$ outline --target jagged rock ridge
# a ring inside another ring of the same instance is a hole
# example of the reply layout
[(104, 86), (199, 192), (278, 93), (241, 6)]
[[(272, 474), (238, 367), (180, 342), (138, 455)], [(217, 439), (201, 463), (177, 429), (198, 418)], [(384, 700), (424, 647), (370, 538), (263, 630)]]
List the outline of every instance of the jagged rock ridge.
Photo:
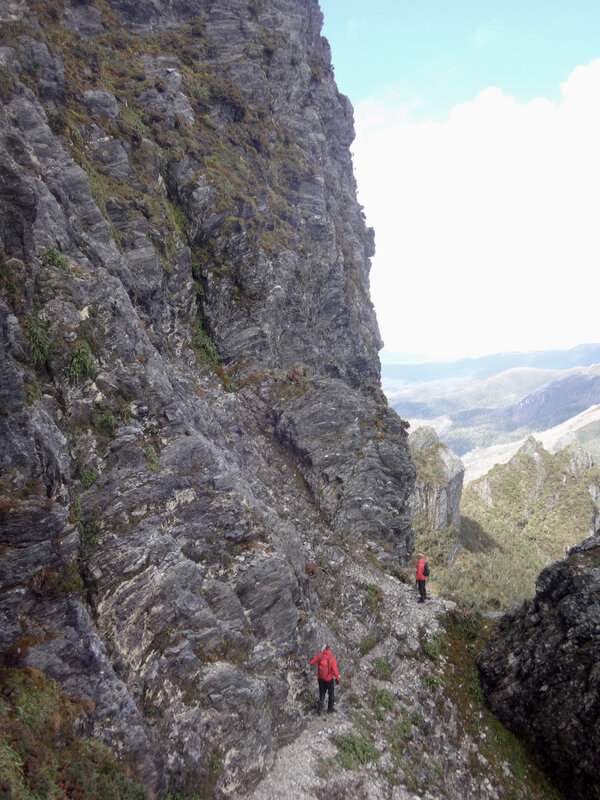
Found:
[(216, 796), (241, 792), (261, 776), (276, 747), (305, 725), (302, 697), (308, 685), (299, 668), (327, 636), (336, 641), (337, 616), (326, 604), (333, 588), (314, 581), (322, 563), (343, 562), (351, 554), (326, 547), (329, 541), (368, 540), (377, 557), (406, 563), (414, 543), (406, 501), (415, 480), (403, 423), (388, 407), (379, 388), (379, 334), (367, 287), (373, 237), (358, 206), (349, 148), (353, 133), (351, 106), (336, 90), (317, 2), (215, 0), (191, 3), (12, 4), (0, 40), (0, 205), (2, 380), (0, 648), (7, 664), (34, 667), (59, 680), (66, 693), (91, 700), (88, 733), (109, 743), (154, 795), (197, 787)]

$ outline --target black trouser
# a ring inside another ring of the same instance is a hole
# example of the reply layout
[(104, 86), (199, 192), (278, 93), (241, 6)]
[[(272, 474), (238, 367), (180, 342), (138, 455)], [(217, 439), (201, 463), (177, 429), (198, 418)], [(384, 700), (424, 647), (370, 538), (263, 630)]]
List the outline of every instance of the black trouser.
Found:
[(420, 601), (425, 601), (426, 599), (426, 581), (424, 580), (417, 580), (418, 588), (420, 596)]
[(328, 711), (332, 711), (334, 706), (334, 679), (327, 680), (318, 677), (319, 691), (319, 700), (317, 708), (318, 714), (322, 711), (325, 694), (328, 693)]

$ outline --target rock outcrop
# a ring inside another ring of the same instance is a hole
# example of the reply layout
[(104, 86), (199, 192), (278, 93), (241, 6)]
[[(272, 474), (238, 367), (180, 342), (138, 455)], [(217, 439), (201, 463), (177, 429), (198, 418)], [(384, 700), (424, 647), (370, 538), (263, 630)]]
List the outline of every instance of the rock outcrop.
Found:
[(108, 743), (155, 796), (196, 789), (220, 797), (257, 782), (279, 744), (292, 738), (306, 722), (298, 697), (307, 685), (299, 666), (339, 624), (329, 606), (330, 590), (314, 579), (323, 565), (354, 557), (338, 545), (367, 538), (390, 560), (404, 564), (412, 552), (413, 535), (406, 503), (415, 477), (402, 421), (389, 409), (379, 388), (379, 334), (367, 283), (374, 239), (358, 203), (349, 147), (354, 135), (351, 105), (336, 89), (317, 2), (204, 0), (183, 4), (117, 1), (106, 4), (13, 4), (0, 41), (0, 315), (1, 403), (0, 650), (7, 665), (38, 668), (94, 708), (88, 733)]
[(460, 505), (463, 484), (464, 468), (459, 458), (447, 447), (441, 443), (434, 429), (429, 427), (421, 427), (412, 432), (409, 437), (409, 447), (417, 466), (417, 473), (415, 487), (409, 499), (409, 504), (413, 517), (423, 515), (427, 525), (436, 531), (453, 525), (458, 529), (460, 525)]
[(479, 660), (483, 686), (491, 707), (510, 729), (526, 742), (539, 761), (563, 789), (567, 797), (600, 799), (600, 726), (600, 535), (596, 534), (570, 551), (567, 559), (545, 569), (538, 578), (535, 599), (512, 610), (504, 616)]

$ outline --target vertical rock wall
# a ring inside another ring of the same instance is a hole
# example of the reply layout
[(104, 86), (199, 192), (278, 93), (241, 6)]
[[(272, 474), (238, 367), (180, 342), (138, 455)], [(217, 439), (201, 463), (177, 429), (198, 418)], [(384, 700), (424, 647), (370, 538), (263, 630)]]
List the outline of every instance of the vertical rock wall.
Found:
[(300, 666), (335, 622), (306, 565), (328, 558), (335, 543), (337, 560), (351, 557), (343, 542), (376, 536), (391, 559), (405, 561), (411, 553), (413, 536), (405, 503), (415, 477), (403, 426), (379, 390), (379, 335), (367, 283), (374, 238), (357, 203), (349, 147), (353, 137), (351, 104), (336, 90), (317, 3), (285, 0), (73, 4), (49, 2), (12, 5), (0, 38), (0, 270), (1, 402), (0, 650), (9, 665), (37, 667), (60, 681), (66, 692), (92, 700), (91, 734), (109, 743), (156, 796), (193, 787), (219, 797), (258, 780), (278, 743), (295, 735), (304, 723)]
[(417, 481), (409, 501), (413, 518), (422, 514), (427, 525), (436, 530), (440, 530), (454, 524), (456, 529), (460, 529), (460, 504), (463, 486), (464, 468), (461, 461), (455, 454), (439, 441), (434, 429), (427, 427), (420, 427), (409, 435), (409, 447), (417, 464)]

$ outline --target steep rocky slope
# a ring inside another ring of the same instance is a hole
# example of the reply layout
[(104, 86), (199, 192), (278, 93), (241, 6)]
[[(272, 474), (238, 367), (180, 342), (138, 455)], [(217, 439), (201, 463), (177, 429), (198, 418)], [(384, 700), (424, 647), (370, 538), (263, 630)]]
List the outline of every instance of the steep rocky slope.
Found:
[(67, 693), (92, 701), (88, 733), (108, 743), (155, 795), (202, 785), (204, 792), (228, 792), (257, 780), (274, 749), (303, 726), (301, 667), (325, 635), (335, 637), (336, 618), (326, 616), (328, 589), (317, 590), (314, 575), (334, 558), (323, 546), (332, 537), (373, 537), (382, 556), (403, 563), (411, 553), (413, 536), (405, 503), (414, 478), (402, 421), (388, 409), (379, 388), (379, 336), (367, 285), (373, 239), (358, 205), (349, 148), (353, 135), (351, 107), (336, 89), (317, 2), (223, 2), (187, 3), (12, 4), (1, 31), (0, 198), (2, 389), (0, 644), (7, 665), (33, 667), (58, 680)]
[(600, 536), (597, 534), (571, 550), (567, 559), (544, 570), (538, 578), (535, 598), (506, 615), (479, 660), (484, 687), (492, 708), (508, 726), (527, 742), (539, 761), (557, 780), (569, 798), (600, 798), (600, 763), (598, 759), (600, 744), (600, 599)]

